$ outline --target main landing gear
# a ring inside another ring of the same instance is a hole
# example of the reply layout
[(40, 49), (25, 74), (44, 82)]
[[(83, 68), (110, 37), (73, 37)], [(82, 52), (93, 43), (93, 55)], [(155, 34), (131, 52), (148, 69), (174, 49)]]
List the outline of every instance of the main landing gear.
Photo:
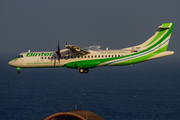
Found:
[(79, 71), (81, 74), (84, 73), (88, 73), (90, 71), (88, 69), (80, 68)]

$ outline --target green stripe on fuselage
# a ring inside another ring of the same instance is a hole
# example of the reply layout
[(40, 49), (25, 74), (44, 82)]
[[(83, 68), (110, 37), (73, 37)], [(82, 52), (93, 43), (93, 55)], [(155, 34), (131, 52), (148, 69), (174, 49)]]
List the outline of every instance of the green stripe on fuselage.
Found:
[(162, 52), (166, 51), (166, 50), (168, 46), (167, 44), (166, 46), (165, 46), (162, 48), (156, 51), (141, 57), (135, 58), (136, 59), (131, 59), (127, 61), (122, 62), (112, 65), (114, 66), (118, 66), (127, 65), (134, 64), (146, 61), (148, 59)]
[(167, 29), (160, 29), (159, 33), (158, 34), (150, 43), (143, 47), (146, 47), (152, 44), (153, 43), (163, 35)]

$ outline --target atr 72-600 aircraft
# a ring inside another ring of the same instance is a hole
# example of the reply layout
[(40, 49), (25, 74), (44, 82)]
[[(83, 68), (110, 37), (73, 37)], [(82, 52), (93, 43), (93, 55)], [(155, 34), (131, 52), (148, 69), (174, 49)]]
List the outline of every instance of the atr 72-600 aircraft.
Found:
[(64, 49), (60, 50), (59, 46), (59, 42), (58, 44), (57, 51), (39, 52), (29, 52), (31, 51), (21, 53), (18, 55), (8, 63), (10, 65), (17, 68), (17, 72), (19, 75), (21, 68), (43, 68), (62, 67), (66, 67), (70, 68), (79, 69), (80, 74), (81, 73), (88, 73), (89, 69), (92, 68), (104, 66), (112, 66), (131, 65), (137, 63), (143, 62), (149, 60), (162, 57), (167, 56), (174, 54), (174, 51), (167, 51), (168, 44), (170, 39), (174, 23), (164, 23), (159, 26), (158, 29), (155, 34), (142, 44), (136, 46), (125, 48), (118, 50), (108, 50), (108, 48), (105, 50), (100, 50), (100, 46), (97, 45), (88, 47), (89, 48), (81, 48), (77, 46), (73, 45), (67, 45), (66, 43), (66, 49)]

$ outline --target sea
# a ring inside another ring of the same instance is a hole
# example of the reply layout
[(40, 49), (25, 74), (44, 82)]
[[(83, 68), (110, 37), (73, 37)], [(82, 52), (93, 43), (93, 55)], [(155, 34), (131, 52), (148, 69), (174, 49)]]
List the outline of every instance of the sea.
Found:
[(0, 120), (43, 120), (53, 114), (61, 112), (68, 112), (77, 109), (94, 112), (102, 117), (106, 120), (180, 120), (180, 58), (176, 56), (170, 56), (136, 64), (125, 66), (114, 66), (102, 67), (90, 69), (88, 74), (80, 74), (77, 69), (61, 68), (32, 68), (22, 69), (20, 74), (17, 74), (17, 69), (8, 65), (8, 61), (12, 59), (17, 55), (13, 54), (1, 54), (0, 65)]

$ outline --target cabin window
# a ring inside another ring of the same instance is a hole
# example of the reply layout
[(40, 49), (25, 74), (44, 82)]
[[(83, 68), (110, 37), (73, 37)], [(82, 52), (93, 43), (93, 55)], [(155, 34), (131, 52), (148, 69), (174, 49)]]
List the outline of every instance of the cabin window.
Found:
[(73, 57), (76, 58), (76, 56)]
[(111, 55), (107, 56), (110, 57), (110, 56)]
[(100, 54), (98, 57), (100, 58)]
[(86, 58), (86, 56), (83, 57)]
[(90, 56), (87, 57), (90, 58)]
[(93, 56), (90, 57), (93, 58)]
[(104, 57), (102, 54), (102, 59)]
[(107, 55), (104, 56), (107, 57)]
[(123, 55), (122, 56), (123, 58)]
[(51, 59), (49, 56), (48, 59)]
[(77, 57), (80, 58), (80, 56)]
[(113, 58), (113, 55), (112, 56)]
[(83, 58), (83, 56), (80, 57)]
[(117, 56), (120, 57), (120, 55)]
[(23, 55), (20, 55), (20, 58), (23, 58)]
[(43, 57), (40, 58), (43, 59)]
[(97, 57), (95, 54), (95, 59)]
[(73, 56), (70, 57), (73, 58)]
[(117, 57), (117, 55), (114, 56)]

